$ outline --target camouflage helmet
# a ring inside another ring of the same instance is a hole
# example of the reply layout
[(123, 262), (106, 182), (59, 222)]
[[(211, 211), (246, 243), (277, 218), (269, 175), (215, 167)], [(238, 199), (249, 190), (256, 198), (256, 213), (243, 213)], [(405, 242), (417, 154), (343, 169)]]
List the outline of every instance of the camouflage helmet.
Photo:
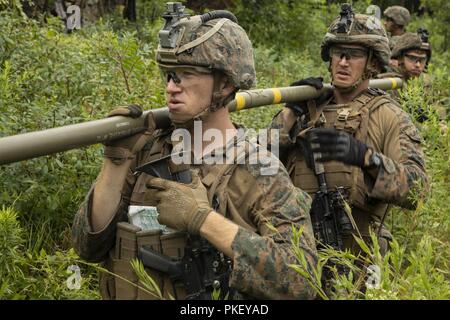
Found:
[(356, 44), (365, 46), (371, 49), (374, 57), (378, 60), (383, 71), (389, 66), (390, 54), (389, 41), (385, 31), (381, 24), (380, 20), (374, 16), (355, 13), (352, 11), (345, 11), (344, 4), (340, 16), (332, 22), (321, 44), (321, 56), (324, 61), (330, 61), (330, 48), (335, 44)]
[(156, 59), (158, 64), (163, 67), (192, 66), (205, 67), (209, 69), (222, 71), (231, 81), (237, 89), (249, 89), (256, 85), (256, 74), (254, 66), (252, 45), (244, 29), (237, 24), (237, 20), (231, 12), (221, 10), (213, 11), (202, 15), (192, 16), (183, 13), (184, 6), (179, 3), (167, 3), (168, 11), (163, 16), (166, 20), (166, 24), (160, 32)]
[(407, 9), (401, 6), (390, 6), (383, 12), (384, 16), (393, 20), (395, 24), (402, 26), (407, 26), (410, 21), (411, 18), (410, 13)]
[(406, 51), (413, 50), (421, 50), (426, 52), (427, 56), (427, 64), (431, 57), (431, 47), (429, 43), (424, 41), (419, 34), (415, 33), (406, 33), (398, 38), (393, 49), (391, 57), (397, 59), (401, 57)]

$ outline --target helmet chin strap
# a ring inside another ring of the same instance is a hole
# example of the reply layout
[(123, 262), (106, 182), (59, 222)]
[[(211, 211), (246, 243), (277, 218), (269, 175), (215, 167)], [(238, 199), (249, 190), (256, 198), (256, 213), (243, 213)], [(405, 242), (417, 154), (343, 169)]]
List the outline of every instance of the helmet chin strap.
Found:
[(182, 123), (174, 123), (175, 128), (180, 128), (189, 129), (193, 128), (195, 121), (206, 121), (211, 114), (215, 112), (221, 108), (226, 107), (227, 103), (234, 99), (237, 89), (231, 94), (225, 97), (222, 96), (221, 89), (221, 82), (223, 75), (219, 72), (213, 72), (213, 89), (211, 101), (209, 106), (202, 111), (195, 115), (190, 119)]

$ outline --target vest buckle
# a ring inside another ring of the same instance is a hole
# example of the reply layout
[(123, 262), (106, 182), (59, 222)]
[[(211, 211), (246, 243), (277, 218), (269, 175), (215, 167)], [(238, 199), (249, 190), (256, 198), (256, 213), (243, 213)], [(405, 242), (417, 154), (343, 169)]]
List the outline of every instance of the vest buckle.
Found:
[(348, 118), (351, 112), (351, 109), (349, 108), (342, 108), (337, 111), (337, 120), (340, 121), (347, 121)]

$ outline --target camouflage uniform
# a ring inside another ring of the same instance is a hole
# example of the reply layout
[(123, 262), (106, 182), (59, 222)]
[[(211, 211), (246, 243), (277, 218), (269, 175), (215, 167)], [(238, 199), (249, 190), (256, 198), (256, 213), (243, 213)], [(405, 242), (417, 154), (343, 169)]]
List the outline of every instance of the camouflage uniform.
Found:
[[(208, 199), (213, 209), (240, 227), (231, 245), (233, 252), (232, 270), (229, 281), (230, 286), (248, 297), (264, 299), (302, 299), (314, 297), (313, 290), (304, 278), (290, 268), (288, 264), (295, 264), (296, 260), (291, 250), (292, 227), (303, 228), (303, 234), (300, 241), (310, 268), (316, 263), (316, 251), (310, 218), (308, 214), (311, 200), (307, 194), (293, 186), (285, 169), (273, 155), (248, 139), (246, 135), (238, 132), (237, 138), (223, 149), (216, 149), (212, 153), (215, 159), (235, 145), (239, 151), (234, 165), (213, 164), (209, 166), (206, 161), (192, 167), (199, 169), (199, 176), (208, 191)], [(247, 89), (254, 85), (256, 80), (254, 67), (252, 46), (244, 30), (229, 19), (214, 19), (206, 22), (197, 16), (178, 21), (172, 29), (167, 22), (160, 34), (160, 45), (157, 52), (157, 60), (160, 68), (168, 73), (180, 66), (205, 67), (223, 72), (236, 88)], [(137, 177), (132, 173), (137, 166), (169, 154), (174, 147), (170, 140), (172, 129), (154, 131), (153, 137), (136, 156), (130, 168), (122, 190), (122, 197), (114, 217), (103, 230), (93, 233), (90, 220), (95, 182), (75, 218), (73, 228), (74, 246), (81, 257), (89, 261), (102, 261), (107, 259), (107, 266), (118, 265), (115, 240), (118, 223), (127, 220), (128, 205), (156, 205), (147, 186), (150, 176), (144, 173)], [(213, 112), (224, 105), (224, 99), (216, 94), (217, 87), (214, 83), (212, 102), (206, 111)], [(171, 291), (169, 283), (162, 279), (156, 279), (165, 295)], [(275, 168), (257, 162), (263, 154)], [(103, 291), (103, 297), (115, 298), (110, 293)], [(108, 285), (112, 280), (106, 277), (102, 281)], [(116, 279), (116, 288), (122, 284)], [(204, 111), (193, 118), (201, 117)], [(185, 122), (177, 125), (185, 127)]]
[[(276, 115), (271, 124), (271, 128), (280, 130), (280, 154), (295, 185), (306, 191), (312, 196), (319, 190), (314, 172), (307, 166), (307, 156), (301, 143), (303, 139), (296, 128), (321, 127), (345, 131), (364, 143), (378, 153), (381, 159), (381, 164), (377, 170), (368, 170), (334, 161), (324, 163), (327, 185), (331, 188), (342, 186), (349, 190), (349, 199), (352, 209), (352, 214), (363, 237), (367, 236), (370, 227), (380, 230), (380, 244), (387, 250), (387, 241), (391, 236), (387, 229), (380, 226), (387, 212), (389, 203), (412, 209), (417, 205), (411, 197), (417, 191), (421, 191), (420, 184), (424, 187), (428, 184), (425, 169), (424, 156), (421, 149), (421, 138), (410, 118), (401, 108), (382, 91), (369, 88), (346, 105), (337, 105), (333, 97), (317, 107), (314, 101), (308, 101), (309, 117), (298, 117), (292, 128), (286, 127), (281, 113)], [(390, 53), (384, 29), (365, 28), (368, 16), (356, 14), (351, 30), (346, 34), (336, 33), (335, 27), (339, 19), (332, 23), (322, 45), (322, 58), (326, 61), (330, 60), (329, 49), (332, 44), (344, 44), (348, 43), (364, 45), (373, 50), (373, 55), (383, 67), (387, 67)], [(351, 235), (347, 235), (344, 241), (345, 247), (358, 251), (359, 250)]]
[[(303, 228), (302, 247), (311, 266), (315, 264), (316, 254), (310, 219), (308, 214), (310, 206), (310, 196), (293, 186), (284, 167), (279, 163), (279, 170), (273, 170), (260, 164), (255, 164), (259, 146), (249, 141), (243, 134), (237, 141), (237, 145), (245, 146), (247, 163), (237, 165), (230, 177), (224, 180), (222, 188), (226, 188), (226, 197), (217, 210), (227, 218), (239, 225), (239, 230), (233, 242), (232, 247), (235, 253), (230, 281), (230, 286), (252, 298), (269, 299), (302, 299), (314, 297), (314, 293), (303, 278), (287, 265), (297, 263), (291, 251), (292, 227)], [(113, 220), (101, 232), (93, 233), (90, 224), (91, 204), (95, 183), (75, 217), (73, 228), (74, 246), (79, 256), (88, 261), (99, 262), (108, 258), (108, 251), (114, 251), (116, 228), (118, 222), (127, 220), (128, 205), (154, 205), (154, 203), (143, 203), (143, 197), (146, 191), (145, 184), (150, 176), (143, 174), (137, 180), (133, 173), (133, 169), (149, 160), (152, 152), (151, 141), (137, 157), (136, 161), (131, 167), (122, 192), (122, 199)], [(155, 133), (155, 139), (164, 139), (164, 154), (171, 152), (170, 131)], [(208, 173), (212, 170), (210, 165), (199, 165), (200, 175), (204, 184), (209, 188), (211, 183)], [(278, 166), (278, 161), (272, 154), (266, 154)], [(261, 175), (264, 169), (272, 170), (271, 175)], [(266, 225), (271, 224), (278, 230), (277, 234)]]

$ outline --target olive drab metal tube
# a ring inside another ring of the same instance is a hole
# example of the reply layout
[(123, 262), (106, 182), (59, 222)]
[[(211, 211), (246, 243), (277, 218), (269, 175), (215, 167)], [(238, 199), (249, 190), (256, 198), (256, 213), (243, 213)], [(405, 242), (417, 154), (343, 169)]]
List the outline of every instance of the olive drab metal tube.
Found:
[(142, 117), (136, 119), (119, 116), (49, 129), (0, 138), (0, 165), (38, 157), (51, 154), (70, 150), (127, 136), (144, 130), (146, 116), (150, 112), (154, 112), (155, 122), (161, 127), (167, 127), (170, 122), (167, 108), (158, 109), (145, 111)]
[[(315, 98), (325, 91), (334, 88), (329, 84), (324, 84), (324, 87), (319, 91), (310, 86), (299, 86), (262, 89), (243, 91), (238, 92), (235, 99), (228, 104), (229, 111), (237, 111), (267, 105), (297, 101), (303, 101)], [(383, 90), (392, 90), (401, 88), (403, 83), (401, 78), (386, 78), (384, 79), (374, 79), (370, 80), (369, 86)]]
[[(148, 110), (139, 118), (135, 119), (119, 116), (39, 131), (0, 138), (0, 165), (38, 157), (116, 139), (127, 136), (145, 130), (145, 120), (149, 112), (153, 112), (157, 128), (167, 128), (170, 124), (168, 107), (158, 109)], [(324, 84), (324, 88), (319, 91), (310, 86), (301, 86), (251, 90), (238, 92), (235, 99), (227, 105), (230, 111), (237, 111), (267, 105), (306, 100), (317, 98), (323, 91), (332, 89), (331, 84)], [(402, 87), (402, 80), (399, 78), (371, 79), (369, 86), (385, 90), (397, 89)]]

